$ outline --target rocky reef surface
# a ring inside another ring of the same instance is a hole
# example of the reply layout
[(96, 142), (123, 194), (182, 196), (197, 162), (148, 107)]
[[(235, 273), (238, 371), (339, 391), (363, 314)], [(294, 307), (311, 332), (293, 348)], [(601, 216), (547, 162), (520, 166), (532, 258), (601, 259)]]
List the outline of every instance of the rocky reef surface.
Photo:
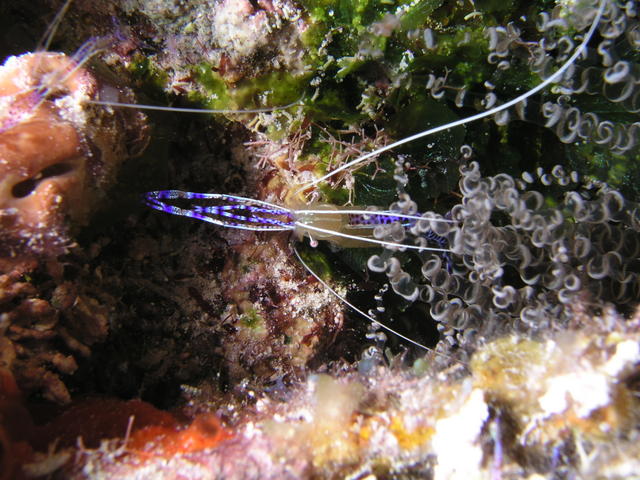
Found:
[[(638, 145), (640, 23), (636, 3), (608, 0), (533, 2), (458, 1), (204, 0), (181, 2), (122, 0), (39, 0), (26, 5), (0, 5), (7, 57), (0, 73), (0, 478), (440, 478), (631, 478), (638, 472), (640, 325), (638, 316), (640, 233)], [(358, 248), (335, 237), (312, 243), (298, 232), (258, 232), (225, 228), (147, 209), (142, 200), (144, 192), (164, 189), (236, 194), (298, 209), (305, 205), (377, 207), (424, 218), (408, 225), (395, 222), (373, 228), (374, 239), (447, 250), (414, 252), (400, 248)], [(484, 119), (399, 145), (313, 185), (307, 183), (340, 168), (353, 159), (424, 130), (487, 111), (535, 87), (567, 63), (597, 20), (597, 26), (585, 49), (556, 82), (524, 101)], [(345, 306), (328, 287), (380, 322), (427, 348), (403, 341)], [(166, 107), (218, 110), (207, 114), (166, 111)], [(136, 109), (134, 104), (153, 105), (161, 110)]]

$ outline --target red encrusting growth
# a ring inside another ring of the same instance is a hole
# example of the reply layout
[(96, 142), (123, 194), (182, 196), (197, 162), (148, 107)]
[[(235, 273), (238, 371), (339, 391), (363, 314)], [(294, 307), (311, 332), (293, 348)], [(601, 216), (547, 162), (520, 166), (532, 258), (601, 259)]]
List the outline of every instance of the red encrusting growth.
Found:
[(216, 447), (225, 440), (231, 437), (230, 433), (223, 428), (218, 418), (212, 414), (202, 414), (194, 419), (192, 423), (185, 429), (156, 425), (147, 427), (136, 431), (127, 443), (127, 450), (131, 452), (145, 453), (154, 456), (163, 456), (167, 458), (177, 455), (190, 453)]
[[(154, 456), (159, 455), (167, 457), (212, 448), (231, 436), (222, 426), (217, 417), (212, 414), (200, 414), (186, 427), (172, 413), (158, 409), (150, 404), (141, 400), (131, 400), (127, 401), (111, 398), (100, 398), (96, 397), (75, 402), (72, 406), (49, 423), (39, 428), (36, 437), (31, 441), (35, 448), (43, 450), (52, 442), (57, 440), (59, 446), (63, 447), (75, 445), (78, 437), (82, 437), (83, 446), (90, 448), (98, 448), (102, 440), (113, 439), (123, 439), (124, 451), (128, 453)], [(129, 438), (125, 438), (131, 417), (132, 421)]]
[(232, 436), (222, 425), (216, 415), (207, 413), (199, 415), (187, 425), (173, 414), (159, 409), (146, 402), (137, 399), (126, 401), (114, 398), (94, 397), (75, 401), (61, 413), (44, 425), (35, 426), (30, 413), (26, 408), (12, 374), (8, 370), (0, 369), (0, 480), (26, 478), (22, 467), (35, 461), (38, 457), (37, 452), (48, 455), (81, 445), (89, 449), (100, 449), (104, 440), (116, 440), (115, 448), (121, 449), (123, 455), (143, 460), (160, 457), (167, 458), (214, 448)]
[(133, 417), (132, 433), (150, 426), (156, 426), (169, 429), (179, 429), (179, 423), (171, 413), (160, 410), (148, 403), (137, 399), (126, 401), (112, 398), (94, 397), (73, 402), (69, 408), (48, 423), (38, 428), (37, 435), (33, 438), (32, 443), (36, 449), (44, 451), (51, 442), (56, 441), (60, 447), (72, 446), (76, 444), (78, 437), (82, 437), (82, 442), (86, 448), (99, 448), (101, 440), (123, 438), (126, 434), (130, 417)]
[(20, 392), (13, 376), (6, 368), (0, 368), (0, 480), (18, 479), (25, 478), (21, 474), (20, 465), (30, 461), (32, 454), (32, 449), (26, 438), (33, 433), (33, 424), (29, 414), (22, 404)]

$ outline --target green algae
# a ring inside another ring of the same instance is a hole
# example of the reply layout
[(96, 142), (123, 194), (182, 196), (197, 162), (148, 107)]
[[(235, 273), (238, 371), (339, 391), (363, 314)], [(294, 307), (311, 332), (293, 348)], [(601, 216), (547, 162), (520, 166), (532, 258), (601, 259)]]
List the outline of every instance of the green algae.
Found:
[(139, 55), (131, 62), (128, 69), (135, 83), (144, 85), (146, 89), (151, 89), (155, 91), (161, 90), (168, 81), (168, 77), (167, 73), (158, 68), (149, 57)]
[(265, 326), (266, 324), (265, 320), (256, 310), (252, 308), (240, 316), (240, 323), (244, 326), (254, 331), (259, 332), (265, 330)]
[(322, 250), (314, 248), (305, 248), (299, 250), (300, 255), (304, 261), (317, 276), (326, 281), (331, 280), (335, 271), (335, 268), (330, 259)]
[[(394, 103), (393, 92), (400, 89), (411, 96), (422, 89), (424, 70), (447, 67), (469, 85), (481, 81), (482, 75), (470, 65), (480, 64), (480, 58), (486, 54), (486, 38), (481, 41), (482, 27), (477, 23), (466, 29), (458, 28), (439, 37), (437, 52), (426, 51), (413, 32), (433, 22), (428, 16), (442, 7), (442, 1), (399, 2), (362, 0), (355, 2), (320, 0), (301, 1), (310, 26), (302, 33), (301, 40), (306, 52), (304, 74), (275, 70), (255, 76), (247, 75), (236, 82), (229, 82), (216, 66), (204, 63), (192, 67), (197, 83), (201, 88), (187, 94), (190, 100), (212, 109), (238, 110), (285, 105), (305, 96), (304, 113), (309, 122), (340, 122), (340, 128), (369, 120), (384, 108), (388, 100)], [(275, 140), (296, 129), (296, 123), (283, 122), (266, 132)], [(390, 84), (387, 91), (370, 96), (371, 89), (381, 82)], [(471, 40), (467, 45), (457, 46), (461, 37), (470, 31)], [(382, 35), (374, 33), (385, 22), (389, 23), (389, 32)], [(399, 75), (407, 77), (400, 83), (394, 77)], [(445, 9), (446, 14), (457, 15)]]
[(193, 92), (189, 100), (199, 101), (208, 108), (214, 109), (237, 110), (241, 111), (258, 108), (273, 107), (290, 104), (301, 98), (307, 88), (308, 76), (297, 76), (287, 72), (277, 71), (251, 79), (243, 79), (231, 86), (217, 71), (216, 73), (210, 65), (202, 64), (195, 67), (195, 76), (205, 90), (205, 94)]

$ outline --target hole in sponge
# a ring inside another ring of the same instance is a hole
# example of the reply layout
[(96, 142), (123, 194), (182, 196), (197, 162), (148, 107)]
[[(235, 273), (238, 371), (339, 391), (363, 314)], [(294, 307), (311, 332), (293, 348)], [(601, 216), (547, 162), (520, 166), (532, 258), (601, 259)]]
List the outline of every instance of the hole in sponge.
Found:
[(12, 195), (16, 198), (23, 198), (31, 194), (37, 187), (40, 182), (44, 179), (63, 175), (69, 172), (73, 169), (72, 165), (65, 163), (56, 163), (58, 164), (50, 165), (42, 170), (35, 176), (15, 184), (12, 189)]

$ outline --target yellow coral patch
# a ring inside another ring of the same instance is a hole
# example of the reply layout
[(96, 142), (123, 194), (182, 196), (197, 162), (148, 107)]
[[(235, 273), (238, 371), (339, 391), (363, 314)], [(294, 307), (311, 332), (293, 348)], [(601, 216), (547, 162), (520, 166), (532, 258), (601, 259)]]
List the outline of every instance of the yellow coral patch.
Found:
[(390, 430), (396, 438), (401, 448), (407, 450), (411, 450), (424, 445), (429, 441), (434, 432), (433, 426), (421, 425), (411, 430), (407, 429), (403, 417), (396, 416), (391, 419)]

